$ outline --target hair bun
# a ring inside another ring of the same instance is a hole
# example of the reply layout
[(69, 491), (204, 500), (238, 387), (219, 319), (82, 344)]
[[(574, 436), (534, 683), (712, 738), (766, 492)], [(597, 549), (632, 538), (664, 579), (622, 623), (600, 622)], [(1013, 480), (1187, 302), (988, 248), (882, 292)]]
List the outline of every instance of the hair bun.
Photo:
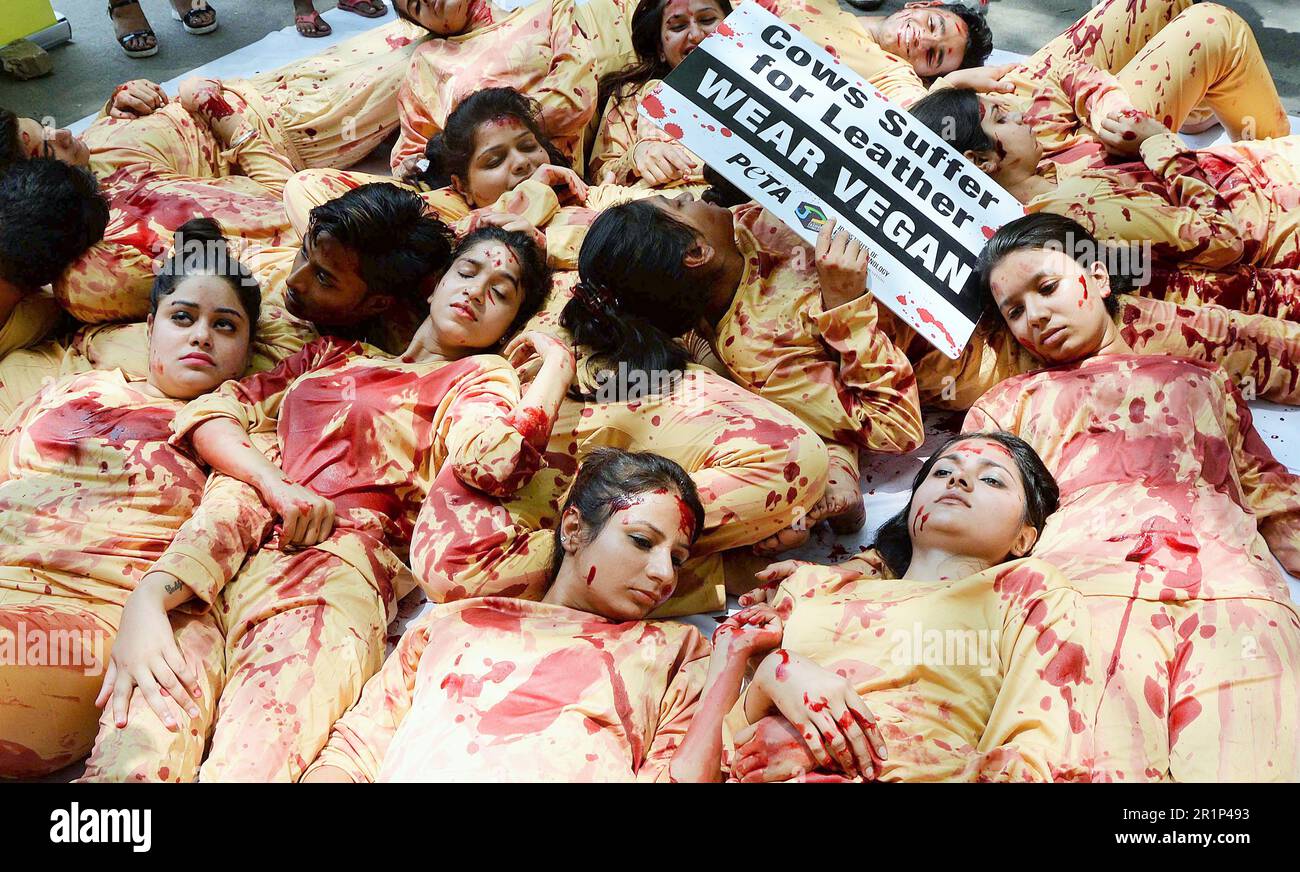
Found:
[(197, 217), (189, 220), (176, 229), (175, 236), (183, 242), (193, 241), (204, 242), (225, 242), (226, 238), (219, 223), (210, 217)]

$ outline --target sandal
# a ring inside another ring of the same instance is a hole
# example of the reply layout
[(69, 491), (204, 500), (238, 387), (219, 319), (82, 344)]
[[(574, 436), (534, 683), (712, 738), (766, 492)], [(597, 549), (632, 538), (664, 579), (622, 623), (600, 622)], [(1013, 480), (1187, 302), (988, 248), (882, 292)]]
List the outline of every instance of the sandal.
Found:
[(354, 13), (366, 18), (377, 18), (384, 17), (388, 11), (386, 5), (380, 0), (338, 0), (337, 8)]
[[(158, 42), (155, 32), (150, 28), (146, 27), (117, 37), (117, 41), (129, 58), (136, 59), (146, 58), (156, 55), (158, 51)], [(137, 0), (109, 0), (108, 10), (109, 18), (113, 21), (113, 10), (139, 4)], [(153, 47), (142, 49), (129, 49), (129, 43), (140, 38), (151, 38), (154, 42)]]
[(309, 38), (318, 38), (327, 36), (332, 33), (332, 27), (322, 19), (318, 11), (314, 11), (310, 14), (296, 15), (294, 19), (296, 28), (299, 34)]
[[(205, 35), (217, 30), (219, 23), (216, 18), (216, 9), (203, 0), (198, 0), (200, 6), (192, 7), (184, 13), (179, 13), (173, 6), (172, 15), (174, 19), (181, 22), (186, 32), (192, 35)], [(207, 24), (197, 24), (209, 11), (213, 19)]]

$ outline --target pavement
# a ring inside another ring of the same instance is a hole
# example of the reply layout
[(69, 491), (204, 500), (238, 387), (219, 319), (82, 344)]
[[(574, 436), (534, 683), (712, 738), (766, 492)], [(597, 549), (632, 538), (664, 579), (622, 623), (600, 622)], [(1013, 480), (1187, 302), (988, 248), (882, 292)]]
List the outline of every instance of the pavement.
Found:
[[(24, 83), (0, 76), (0, 106), (36, 118), (53, 117), (60, 127), (99, 109), (114, 85), (139, 76), (163, 82), (258, 40), (273, 31), (292, 25), (292, 0), (212, 0), (222, 25), (214, 34), (191, 37), (171, 18), (169, 0), (141, 0), (158, 37), (160, 49), (155, 57), (138, 60), (127, 58), (118, 46), (106, 14), (106, 0), (55, 0), (54, 7), (69, 18), (74, 41), (51, 51), (55, 66), (54, 74)], [(1236, 10), (1251, 24), (1289, 112), (1300, 115), (1300, 5), (1294, 0), (1226, 0), (1225, 4)], [(1085, 0), (991, 0), (988, 15), (998, 49), (1030, 54), (1082, 15), (1091, 5)], [(890, 0), (880, 8), (885, 14), (902, 7), (903, 0)], [(322, 12), (335, 7), (335, 0), (317, 0), (316, 8)]]

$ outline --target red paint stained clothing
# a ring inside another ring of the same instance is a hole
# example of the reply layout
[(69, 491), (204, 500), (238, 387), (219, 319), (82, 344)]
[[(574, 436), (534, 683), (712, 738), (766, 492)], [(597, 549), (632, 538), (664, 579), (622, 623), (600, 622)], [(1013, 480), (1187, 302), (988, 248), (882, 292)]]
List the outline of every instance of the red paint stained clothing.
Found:
[(398, 93), (414, 52), (431, 37), (424, 29), (400, 19), (363, 32), (321, 52), (245, 80), (227, 80), (222, 83), (228, 100), (232, 94), (246, 104), (250, 121), (257, 127), (257, 138), (266, 141), (295, 171), (311, 167), (346, 167), (363, 160), (398, 128)]
[[(167, 548), (180, 537), (202, 550), (214, 575), (232, 575), (270, 521), (248, 487), (231, 479), (210, 478), (192, 455), (168, 443), (172, 420), (185, 404), (145, 393), (141, 383), (113, 370), (70, 375), (50, 384), (18, 409), (0, 429), (0, 646), (9, 650), (34, 630), (80, 641), (86, 656), (70, 665), (63, 653), (58, 664), (0, 663), (0, 777), (45, 775), (84, 756), (95, 738), (100, 711), (93, 704), (126, 598), (149, 569), (171, 569)], [(213, 637), (215, 620), (203, 613), (216, 596), (214, 588), (197, 585), (199, 602), (174, 611), (170, 617), (182, 655), (196, 667)]]
[(256, 246), (271, 247), (296, 244), (280, 196), (273, 196), (254, 180), (239, 175), (208, 179), (185, 177), (136, 163), (100, 181), (109, 202), (110, 216), (104, 237), (70, 266), (52, 285), (55, 298), (75, 319), (89, 323), (144, 319), (149, 314), (149, 295), (154, 277), (173, 247), (175, 230), (192, 218), (204, 216), (217, 220), (227, 238)]
[[(598, 71), (610, 62), (601, 56), (611, 48), (602, 40), (590, 38), (576, 25), (579, 19), (573, 0), (541, 0), (510, 12), (505, 18), (458, 35), (426, 41), (416, 50), (399, 93), (400, 136), (390, 158), (394, 170), (408, 157), (422, 156), (428, 140), (442, 130), (450, 113), (467, 96), (484, 88), (511, 87), (539, 102), (549, 137), (581, 168), (583, 132), (594, 113)], [(610, 11), (620, 21), (624, 20), (618, 6), (605, 0), (594, 0), (589, 6)], [(626, 55), (627, 45), (620, 43), (619, 58)], [(601, 32), (600, 27), (586, 27), (593, 35)]]
[(513, 369), (499, 356), (477, 355), (450, 362), (407, 363), (356, 342), (327, 337), (313, 341), (271, 371), (224, 384), (218, 391), (194, 401), (176, 417), (174, 440), (183, 445), (189, 431), (206, 420), (225, 416), (253, 434), (275, 429), (285, 476), (335, 503), (336, 529), (363, 532), (396, 549), (404, 549), (434, 476), (446, 464), (465, 485), (499, 495), (509, 495), (533, 475), (541, 457), (510, 422), (510, 414), (519, 403), (519, 384)]
[[(1162, 601), (1251, 595), (1289, 603), (1288, 590), (1269, 557), (1267, 539), (1284, 565), (1300, 571), (1300, 479), (1277, 462), (1256, 431), (1248, 408), (1221, 368), (1186, 359), (1130, 355), (1106, 355), (1008, 380), (982, 397), (968, 415), (964, 430), (1005, 429), (1027, 439), (1055, 474), (1064, 499), (1038, 546), (1039, 556), (1054, 549), (1055, 535), (1064, 535), (1071, 558), (1055, 564), (1077, 583), (1095, 586), (1108, 577), (1103, 570), (1132, 563), (1146, 564), (1151, 554), (1166, 554), (1143, 580), (1142, 593)], [(1111, 593), (1131, 594), (1134, 580), (1131, 564), (1117, 582), (1104, 582)]]
[(243, 115), (246, 121), (229, 138), (238, 145), (225, 149), (203, 119), (192, 116), (176, 98), (148, 116), (125, 119), (108, 116), (109, 100), (83, 137), (91, 152), (91, 170), (102, 179), (131, 164), (145, 164), (157, 170), (195, 179), (216, 179), (241, 174), (265, 186), (269, 195), (279, 196), (288, 177), (304, 167), (346, 167), (363, 159), (398, 126), (397, 93), (411, 55), (428, 34), (423, 29), (399, 20), (363, 33), (319, 53), (247, 79), (223, 79), (220, 98), (228, 108)]
[(1250, 27), (1236, 13), (1220, 5), (1179, 0), (1106, 0), (1004, 77), (1016, 91), (992, 98), (1024, 113), (1045, 153), (1038, 172), (1048, 177), (1063, 177), (1082, 169), (1110, 161), (1091, 128), (1110, 110), (1132, 106), (1151, 115), (1176, 131), (1199, 105), (1208, 104), (1235, 139), (1286, 136), (1291, 126)]
[[(598, 446), (653, 452), (679, 463), (696, 484), (706, 513), (701, 536), (679, 574), (676, 594), (655, 613), (657, 617), (717, 610), (724, 604), (723, 551), (753, 545), (789, 526), (819, 500), (826, 486), (828, 459), (822, 440), (794, 415), (703, 368), (690, 366), (677, 385), (639, 386), (647, 392), (630, 402), (584, 402), (567, 397), (561, 405), (545, 454), (546, 466), (511, 498), (499, 499), (468, 489), (444, 471), (421, 511), (411, 548), (411, 568), (431, 599), (440, 603), (472, 597), (505, 595), (537, 600), (544, 595), (549, 579), (554, 529), (565, 497), (581, 462)], [(579, 349), (579, 375), (584, 379), (588, 361)], [(638, 384), (628, 380), (627, 391), (636, 391)]]
[[(227, 544), (213, 526), (226, 511), (235, 511), (251, 493), (242, 484), (226, 482), (213, 496), (206, 470), (190, 452), (169, 442), (173, 421), (185, 406), (182, 401), (153, 397), (119, 371), (94, 371), (65, 378), (46, 387), (13, 415), (0, 431), (0, 514), (7, 520), (0, 528), (0, 588), (122, 605), (135, 585), (181, 533), (211, 552), (224, 553)], [(202, 502), (206, 522), (187, 524)], [(247, 521), (252, 539), (258, 535), (254, 512)], [(238, 569), (238, 559), (227, 570)]]
[(880, 327), (877, 303), (871, 293), (831, 309), (824, 309), (813, 250), (772, 214), (753, 203), (735, 208), (735, 237), (745, 262), (745, 269), (733, 300), (716, 327), (714, 351), (738, 383), (799, 416), (827, 441), (835, 458), (857, 479), (857, 449), (898, 453), (911, 451), (924, 439), (916, 383), (910, 361)]
[(500, 358), (484, 355), (448, 362), (403, 363), (358, 343), (329, 337), (313, 341), (269, 372), (226, 383), (218, 392), (190, 403), (176, 418), (173, 441), (182, 445), (195, 425), (219, 417), (233, 419), (254, 438), (274, 435), (285, 476), (334, 502), (335, 526), (327, 540), (305, 549), (284, 549), (277, 530), (259, 549), (244, 548), (248, 559), (239, 570), (213, 579), (205, 549), (180, 537), (173, 544), (174, 566), (184, 581), (196, 576), (220, 590), (217, 612), (226, 646), (214, 656), (225, 669), (219, 709), (206, 712), (198, 735), (213, 734), (208, 760), (198, 769), (202, 749), (173, 742), (147, 713), (128, 738), (106, 741), (95, 759), (97, 777), (120, 779), (149, 778), (163, 769), (206, 780), (295, 781), (325, 742), (331, 724), (356, 699), (364, 682), (382, 663), (385, 628), (399, 598), (412, 586), (402, 560), (419, 509), (440, 468), (466, 485), (507, 494), (529, 478), (541, 455), (509, 421), (520, 400), (516, 373)]
[(1082, 172), (1063, 181), (1054, 191), (1035, 198), (1026, 207), (1028, 211), (1046, 211), (1072, 217), (1100, 239), (1151, 243), (1153, 256), (1168, 264), (1188, 264), (1217, 270), (1243, 265), (1285, 269), (1300, 268), (1300, 136), (1238, 143), (1195, 150), (1188, 148), (1173, 134), (1160, 134), (1143, 142), (1140, 161)]
[(175, 99), (151, 114), (140, 118), (121, 119), (107, 115), (107, 103), (82, 137), (90, 152), (90, 170), (101, 180), (132, 164), (144, 164), (157, 170), (187, 177), (215, 179), (230, 175), (238, 168), (223, 151), (220, 143), (205, 123), (195, 118)]
[[(1091, 630), (1083, 598), (1054, 566), (1034, 558), (1012, 561), (957, 581), (893, 580), (860, 557), (833, 569), (808, 563), (784, 581), (772, 601), (777, 610), (790, 610), (784, 621), (783, 646), (846, 678), (876, 716), (889, 753), (877, 776), (883, 781), (1088, 781), (1092, 766), (1092, 716), (1100, 683), (1095, 660), (1086, 652)], [(743, 700), (728, 718), (735, 733), (745, 725)], [(850, 567), (862, 570), (862, 577), (845, 579), (840, 572)]]
[[(1120, 294), (1117, 314), (1112, 316), (1126, 343), (1136, 354), (1190, 358), (1221, 366), (1245, 394), (1289, 405), (1300, 403), (1300, 324), (1290, 320), (1237, 311), (1214, 304), (1180, 305), (1172, 301)], [(986, 319), (978, 327), (958, 360), (949, 359), (888, 312), (881, 320), (896, 345), (907, 350), (916, 374), (921, 403), (954, 409), (968, 409), (982, 394), (1010, 377), (1040, 370), (1045, 364), (1020, 345), (1002, 323)], [(1174, 283), (1165, 278), (1151, 285), (1153, 293), (1157, 284), (1177, 297), (1181, 293), (1194, 293), (1204, 285), (1187, 276)]]
[(620, 623), (558, 605), (489, 596), (438, 607), (408, 629), (380, 672), (369, 681), (357, 705), (335, 724), (329, 742), (311, 768), (333, 765), (357, 782), (394, 781), (594, 782), (666, 780), (668, 766), (694, 715), (705, 682), (710, 646), (695, 628), (674, 622), (638, 621)]
[[(642, 100), (662, 84), (660, 79), (650, 79), (620, 100), (610, 97), (604, 108), (591, 150), (587, 176), (591, 183), (647, 186), (635, 167), (635, 148), (643, 142), (675, 143), (679, 141), (640, 115), (639, 108)], [(692, 169), (684, 178), (662, 187), (670, 188), (703, 184), (703, 163), (694, 157)]]
[(1134, 291), (1139, 294), (1193, 308), (1213, 305), (1247, 314), (1294, 321), (1300, 320), (1300, 270), (1241, 266), (1221, 271), (1182, 266), (1177, 268), (1157, 268), (1152, 270), (1151, 280)]
[[(1185, 359), (1114, 354), (1011, 379), (986, 394), (966, 418), (964, 430), (1006, 429), (1030, 443), (1057, 477), (1062, 505), (1049, 520), (1034, 554), (1055, 564), (1089, 600), (1094, 620), (1094, 657), (1108, 664), (1108, 686), (1099, 720), (1099, 763), (1119, 777), (1189, 777), (1182, 760), (1202, 756), (1199, 773), (1218, 768), (1243, 778), (1297, 777), (1300, 704), (1291, 694), (1300, 674), (1300, 625), (1273, 556), (1292, 572), (1300, 570), (1300, 479), (1278, 464), (1253, 427), (1248, 408), (1221, 368)], [(1133, 728), (1134, 704), (1155, 690), (1172, 704), (1185, 697), (1208, 717), (1199, 730), (1179, 735), (1185, 725), (1169, 717), (1159, 745), (1145, 754), (1133, 752), (1152, 740)], [(1263, 650), (1256, 672), (1223, 638), (1247, 626)], [(1218, 723), (1208, 735), (1209, 709), (1248, 706), (1252, 715)], [(1245, 750), (1257, 741), (1251, 731), (1277, 732), (1276, 757)], [(1185, 629), (1184, 638), (1163, 638), (1169, 622)], [(1208, 622), (1205, 602), (1216, 602), (1218, 624)], [(1185, 676), (1179, 662), (1190, 657), (1197, 666)]]

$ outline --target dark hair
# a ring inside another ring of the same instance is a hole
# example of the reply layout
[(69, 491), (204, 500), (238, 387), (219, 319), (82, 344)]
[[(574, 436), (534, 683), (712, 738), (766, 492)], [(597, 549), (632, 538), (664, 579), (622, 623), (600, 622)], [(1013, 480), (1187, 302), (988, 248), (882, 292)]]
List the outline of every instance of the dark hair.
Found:
[(710, 165), (705, 165), (702, 173), (704, 181), (710, 186), (699, 196), (702, 201), (727, 208), (731, 208), (751, 201), (752, 197), (734, 185)]
[(202, 217), (189, 220), (175, 231), (173, 252), (154, 280), (150, 295), (150, 314), (155, 315), (163, 298), (173, 293), (178, 285), (190, 276), (207, 275), (223, 279), (234, 291), (249, 322), (249, 342), (254, 341), (260, 315), (261, 291), (256, 279), (247, 268), (230, 250), (219, 224), (211, 218)]
[[(603, 112), (610, 98), (621, 101), (642, 85), (653, 79), (662, 79), (671, 71), (665, 60), (661, 59), (661, 33), (664, 8), (670, 0), (640, 0), (631, 17), (632, 46), (637, 59), (621, 69), (604, 75), (599, 81), (597, 97), (597, 112)], [(732, 12), (731, 0), (712, 0), (723, 13), (724, 17)]]
[[(1040, 212), (1018, 218), (1002, 226), (989, 240), (980, 255), (972, 279), (976, 284), (977, 293), (984, 312), (996, 312), (997, 308), (991, 291), (991, 274), (995, 267), (1006, 257), (1018, 251), (1030, 249), (1049, 249), (1062, 251), (1073, 257), (1080, 265), (1086, 267), (1100, 259), (1104, 248), (1087, 229), (1071, 218), (1050, 213)], [(1109, 272), (1111, 294), (1104, 298), (1106, 309), (1112, 316), (1118, 312), (1119, 304), (1117, 294), (1132, 290), (1133, 276)], [(1104, 258), (1103, 262), (1117, 262), (1116, 258)]]
[(687, 280), (683, 259), (696, 240), (695, 230), (647, 200), (638, 200), (607, 209), (594, 220), (583, 242), (579, 256), (579, 279), (572, 298), (561, 311), (561, 325), (570, 332), (577, 344), (590, 350), (593, 361), (607, 365), (624, 363), (629, 371), (681, 373), (689, 360), (686, 350), (673, 339), (694, 328), (705, 311), (707, 297), (702, 288)]
[(390, 0), (390, 5), (398, 18), (406, 22), (429, 32), (428, 29), (406, 11), (405, 6), (399, 3), (398, 0)]
[(450, 186), (453, 174), (467, 183), (469, 169), (476, 145), (478, 127), (484, 123), (505, 117), (517, 120), (534, 135), (545, 150), (551, 163), (567, 167), (570, 161), (547, 135), (540, 107), (537, 102), (509, 87), (480, 89), (463, 99), (449, 115), (442, 131), (428, 140), (425, 151), (429, 166), (418, 178), (432, 189)]
[(444, 273), (450, 263), (453, 237), (447, 226), (426, 212), (426, 204), (418, 194), (390, 183), (371, 183), (356, 188), (311, 210), (307, 236), (314, 241), (322, 234), (327, 234), (358, 256), (361, 277), (369, 293), (390, 293), (419, 308), (426, 304), (419, 285), (428, 275)]
[(944, 88), (927, 95), (912, 105), (908, 111), (918, 120), (959, 152), (973, 151), (979, 153), (994, 150), (994, 143), (981, 127), (979, 96), (974, 90), (966, 88)]
[(1024, 486), (1025, 508), (1023, 522), (1031, 524), (1040, 536), (1048, 517), (1056, 511), (1059, 501), (1059, 488), (1053, 476), (1031, 445), (1014, 435), (1001, 430), (959, 434), (949, 439), (926, 460), (914, 478), (907, 506), (887, 521), (878, 531), (873, 545), (896, 578), (906, 573), (912, 559), (912, 544), (908, 521), (916, 491), (929, 475), (933, 467), (948, 449), (959, 442), (975, 439), (984, 439), (996, 441), (1008, 450), (1017, 466)]
[[(561, 519), (570, 507), (576, 507), (585, 528), (593, 539), (599, 534), (622, 500), (656, 490), (666, 490), (676, 493), (691, 511), (695, 521), (690, 538), (692, 546), (696, 542), (703, 528), (705, 513), (695, 484), (682, 467), (672, 460), (650, 452), (630, 452), (610, 447), (595, 448), (583, 461), (559, 515)], [(562, 524), (557, 522), (554, 534), (554, 552), (550, 575), (551, 582), (556, 578), (565, 555), (561, 536)]]
[(102, 239), (109, 219), (109, 208), (95, 178), (88, 170), (71, 166), (53, 158), (36, 158), (19, 162), (7, 168), (0, 177), (0, 278), (23, 288), (35, 288), (54, 282), (73, 262)]
[(20, 119), (12, 112), (0, 106), (0, 174), (12, 164), (25, 159), (20, 140), (18, 123)]
[(947, 3), (935, 8), (953, 12), (967, 25), (968, 38), (960, 70), (983, 66), (995, 46), (993, 36), (985, 15), (972, 9), (961, 3)]
[(450, 258), (451, 265), (463, 254), (476, 245), (485, 241), (495, 241), (506, 245), (520, 262), (521, 270), (519, 286), (523, 296), (517, 314), (504, 335), (508, 337), (520, 329), (536, 312), (550, 290), (551, 270), (547, 263), (546, 254), (530, 235), (517, 231), (509, 231), (493, 225), (485, 225), (476, 229), (464, 237), (456, 246)]

